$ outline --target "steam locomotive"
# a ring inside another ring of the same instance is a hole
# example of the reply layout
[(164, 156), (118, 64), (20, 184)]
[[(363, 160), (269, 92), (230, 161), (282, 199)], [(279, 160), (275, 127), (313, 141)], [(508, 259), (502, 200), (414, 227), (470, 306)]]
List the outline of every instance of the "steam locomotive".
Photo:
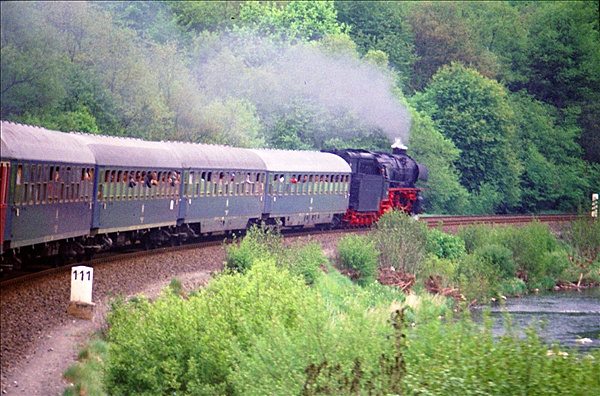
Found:
[(0, 250), (3, 270), (45, 258), (53, 258), (60, 262), (69, 259), (83, 259), (110, 247), (140, 243), (146, 248), (172, 244), (214, 233), (244, 230), (256, 223), (279, 224), (284, 227), (346, 227), (369, 226), (388, 210), (398, 209), (415, 214), (421, 213), (420, 189), (414, 187), (416, 180), (427, 180), (427, 168), (406, 155), (406, 147), (397, 146), (392, 153), (357, 150), (337, 150), (328, 152), (245, 149), (214, 145), (171, 142), (150, 142), (137, 139), (53, 131), (43, 128), (1, 121), (0, 196)]

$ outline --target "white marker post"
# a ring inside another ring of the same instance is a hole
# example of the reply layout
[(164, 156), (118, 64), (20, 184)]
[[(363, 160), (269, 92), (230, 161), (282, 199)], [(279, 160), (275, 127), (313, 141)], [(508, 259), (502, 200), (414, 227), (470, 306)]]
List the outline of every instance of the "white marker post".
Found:
[(592, 207), (591, 216), (595, 218), (599, 217), (598, 216), (598, 210), (599, 198), (599, 194), (595, 193), (597, 194), (592, 194)]
[(94, 309), (95, 305), (92, 301), (93, 275), (93, 268), (84, 266), (76, 266), (71, 268), (71, 297), (67, 309), (68, 313), (80, 319), (93, 320), (94, 318)]

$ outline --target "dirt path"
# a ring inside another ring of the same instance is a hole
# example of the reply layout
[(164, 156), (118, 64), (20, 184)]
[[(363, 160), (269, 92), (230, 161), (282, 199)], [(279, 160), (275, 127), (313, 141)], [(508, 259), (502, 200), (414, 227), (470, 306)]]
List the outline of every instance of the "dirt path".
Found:
[(76, 363), (80, 346), (86, 341), (91, 333), (99, 329), (99, 324), (84, 320), (73, 319), (69, 324), (56, 327), (41, 337), (31, 349), (31, 354), (25, 357), (19, 368), (6, 377), (6, 384), (2, 383), (2, 395), (40, 395), (47, 396), (62, 395), (65, 389), (70, 386), (69, 382), (62, 378), (63, 372), (70, 366)]
[[(16, 369), (4, 376), (1, 388), (2, 395), (36, 395), (51, 396), (62, 395), (71, 384), (62, 377), (65, 370), (77, 362), (77, 356), (81, 348), (93, 333), (98, 331), (104, 326), (107, 302), (106, 300), (95, 306), (95, 321), (90, 321), (74, 318), (66, 323), (54, 327), (48, 330), (37, 339)], [(182, 274), (178, 277), (186, 291), (194, 290), (201, 286), (206, 285), (210, 278), (211, 271), (202, 270), (197, 272)], [(156, 297), (170, 282), (166, 281), (154, 284), (139, 292), (151, 299)]]

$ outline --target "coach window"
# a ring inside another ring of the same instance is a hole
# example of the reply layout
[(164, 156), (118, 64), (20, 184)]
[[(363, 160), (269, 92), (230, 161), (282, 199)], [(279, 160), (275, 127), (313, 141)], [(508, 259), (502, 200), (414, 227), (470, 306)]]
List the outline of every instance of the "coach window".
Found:
[(17, 199), (18, 203), (23, 205), (27, 205), (27, 202), (29, 194), (29, 167), (28, 163), (23, 165), (19, 165), (21, 166), (21, 174), (20, 178), (22, 186), (20, 193)]
[(206, 174), (205, 170), (201, 172), (199, 172), (199, 182), (197, 186), (197, 192), (196, 196), (198, 196), (203, 197), (205, 194)]
[(130, 186), (130, 182), (132, 179), (132, 175), (130, 170), (123, 170), (122, 177), (122, 201), (131, 200), (132, 190)]
[(265, 183), (267, 182), (267, 178), (266, 173), (256, 173), (255, 183), (252, 186), (253, 195), (263, 195), (265, 192)]
[(256, 180), (257, 186), (255, 189), (255, 195), (262, 195), (265, 193), (266, 173), (257, 173)]
[(330, 194), (338, 193), (337, 192), (336, 185), (336, 175), (330, 175)]
[(204, 187), (202, 190), (205, 194), (206, 196), (210, 196), (211, 194), (212, 183), (211, 182), (212, 173), (208, 171), (207, 170), (203, 183)]
[(117, 195), (119, 193), (115, 190), (117, 190), (118, 184), (117, 174), (116, 170), (112, 170), (110, 173), (109, 195), (109, 201), (113, 201)]
[(243, 195), (243, 191), (241, 188), (243, 185), (242, 173), (238, 171), (235, 176), (235, 194), (236, 196)]
[(31, 181), (32, 185), (32, 204), (39, 204), (40, 202), (40, 191), (41, 187), (40, 178), (41, 177), (40, 173), (41, 165), (37, 164), (39, 165), (32, 165), (32, 171), (31, 169), (32, 179)]
[[(174, 174), (170, 174), (173, 173), (168, 171), (163, 171), (161, 176), (160, 176), (162, 187), (162, 191), (161, 195), (162, 199), (172, 197), (174, 194), (174, 189), (175, 183), (170, 183), (173, 179), (170, 177), (174, 177)], [(193, 188), (193, 183), (192, 186)], [(191, 190), (190, 193), (192, 192)]]
[(106, 170), (103, 170), (103, 183), (100, 185), (99, 183), (99, 189), (98, 200), (105, 200), (106, 198), (106, 194), (108, 191), (108, 184), (110, 177), (110, 171)]
[(23, 177), (23, 197), (22, 204), (26, 206), (29, 202), (30, 196), (31, 196), (30, 191), (30, 185), (32, 184), (32, 180), (30, 172), (30, 165), (25, 163), (22, 175)]
[(32, 164), (30, 168), (29, 183), (29, 205), (33, 205), (35, 202), (35, 194), (36, 176), (37, 166), (33, 164)]
[(61, 167), (57, 167), (57, 169), (55, 173), (55, 181), (58, 184), (60, 191), (57, 191), (58, 195), (59, 202), (62, 203), (65, 201), (66, 194), (65, 191), (65, 169)]
[(200, 197), (203, 197), (205, 194), (206, 174), (205, 170), (200, 173), (200, 178), (198, 186), (198, 192)]
[(130, 201), (134, 199), (135, 191), (137, 184), (135, 180), (135, 172), (133, 171), (128, 171), (127, 178), (127, 199)]
[(70, 185), (70, 167), (66, 167), (63, 171), (63, 176), (61, 182), (62, 183), (61, 188), (62, 201), (68, 203), (70, 198), (70, 190), (71, 192)]
[(88, 169), (84, 167), (84, 168), (81, 169), (81, 176), (80, 187), (78, 190), (78, 194), (79, 200), (84, 201), (84, 197), (86, 192), (87, 182), (89, 179)]
[(41, 200), (42, 204), (46, 204), (48, 200), (48, 188), (49, 182), (48, 184), (49, 178), (49, 167), (46, 163), (43, 167), (41, 177), (42, 183)]
[(291, 191), (291, 175), (286, 173), (284, 177), (284, 194), (286, 195), (290, 195)]
[(184, 190), (183, 194), (184, 198), (188, 198), (192, 196), (193, 186), (193, 171), (186, 171), (188, 170), (184, 171)]

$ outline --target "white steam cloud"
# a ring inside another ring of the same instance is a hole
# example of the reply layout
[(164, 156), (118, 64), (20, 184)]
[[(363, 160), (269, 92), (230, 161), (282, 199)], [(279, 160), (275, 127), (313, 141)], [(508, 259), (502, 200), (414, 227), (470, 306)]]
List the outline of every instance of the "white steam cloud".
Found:
[(198, 52), (203, 54), (198, 60), (196, 74), (201, 86), (212, 96), (241, 98), (249, 100), (262, 110), (272, 110), (281, 108), (298, 99), (308, 101), (333, 114), (349, 114), (359, 120), (361, 125), (380, 130), (388, 136), (391, 142), (398, 138), (408, 142), (410, 123), (409, 112), (392, 93), (394, 85), (389, 75), (369, 63), (348, 57), (332, 56), (321, 51), (315, 46), (300, 44), (283, 48), (267, 40), (254, 37), (237, 37), (225, 39), (221, 36), (218, 40), (207, 41)]

